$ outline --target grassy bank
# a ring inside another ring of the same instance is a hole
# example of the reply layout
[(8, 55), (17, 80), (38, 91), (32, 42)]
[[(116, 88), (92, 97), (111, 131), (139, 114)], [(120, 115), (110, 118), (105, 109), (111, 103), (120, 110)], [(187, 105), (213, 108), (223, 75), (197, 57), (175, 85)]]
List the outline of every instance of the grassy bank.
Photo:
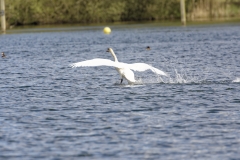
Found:
[(187, 14), (188, 20), (215, 19), (220, 19), (229, 18), (240, 17), (240, 0), (192, 0), (192, 2), (188, 3), (187, 10), (188, 8)]
[[(6, 0), (6, 17), (8, 25), (45, 24), (81, 23), (93, 23), (112, 22), (135, 21), (146, 21), (163, 20), (180, 19), (180, 0), (23, 0)], [(186, 0), (186, 4), (187, 20), (193, 20), (215, 18), (240, 17), (240, 0)]]

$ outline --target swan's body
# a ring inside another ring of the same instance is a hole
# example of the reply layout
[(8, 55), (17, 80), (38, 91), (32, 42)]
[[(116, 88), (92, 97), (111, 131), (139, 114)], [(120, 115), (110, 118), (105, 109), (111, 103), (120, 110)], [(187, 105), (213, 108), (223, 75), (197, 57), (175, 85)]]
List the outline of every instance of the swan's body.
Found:
[(71, 64), (70, 66), (73, 67), (81, 67), (100, 66), (108, 66), (115, 67), (121, 77), (121, 84), (123, 80), (124, 77), (128, 82), (129, 84), (133, 84), (136, 82), (133, 71), (139, 71), (139, 72), (143, 71), (150, 70), (157, 74), (165, 76), (167, 76), (167, 74), (162, 71), (147, 64), (143, 63), (136, 63), (130, 64), (119, 62), (115, 54), (111, 48), (108, 48), (107, 52), (110, 52), (112, 55), (114, 59), (114, 61), (112, 61), (108, 59), (103, 59), (95, 58), (97, 59), (88, 60)]

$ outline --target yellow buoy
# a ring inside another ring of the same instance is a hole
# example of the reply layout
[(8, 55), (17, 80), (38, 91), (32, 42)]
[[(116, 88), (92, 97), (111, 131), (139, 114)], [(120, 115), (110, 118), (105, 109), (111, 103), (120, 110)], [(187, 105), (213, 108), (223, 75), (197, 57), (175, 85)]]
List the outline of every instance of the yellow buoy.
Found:
[(106, 34), (110, 34), (111, 33), (111, 29), (109, 27), (105, 27), (103, 30), (104, 33)]

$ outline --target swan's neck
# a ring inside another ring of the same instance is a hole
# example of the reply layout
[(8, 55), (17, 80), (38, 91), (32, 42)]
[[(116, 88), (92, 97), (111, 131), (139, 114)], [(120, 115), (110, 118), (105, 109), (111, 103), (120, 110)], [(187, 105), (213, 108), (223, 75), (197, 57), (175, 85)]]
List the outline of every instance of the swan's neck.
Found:
[(110, 52), (114, 58), (114, 61), (117, 62), (118, 62), (118, 60), (114, 52), (112, 51), (114, 50), (110, 50)]

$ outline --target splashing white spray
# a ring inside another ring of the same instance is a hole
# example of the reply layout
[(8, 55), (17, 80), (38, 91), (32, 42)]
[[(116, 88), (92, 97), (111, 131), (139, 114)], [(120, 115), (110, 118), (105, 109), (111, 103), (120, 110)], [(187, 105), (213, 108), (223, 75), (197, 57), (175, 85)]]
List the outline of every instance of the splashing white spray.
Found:
[(240, 77), (237, 77), (236, 79), (231, 82), (238, 83), (240, 82)]

